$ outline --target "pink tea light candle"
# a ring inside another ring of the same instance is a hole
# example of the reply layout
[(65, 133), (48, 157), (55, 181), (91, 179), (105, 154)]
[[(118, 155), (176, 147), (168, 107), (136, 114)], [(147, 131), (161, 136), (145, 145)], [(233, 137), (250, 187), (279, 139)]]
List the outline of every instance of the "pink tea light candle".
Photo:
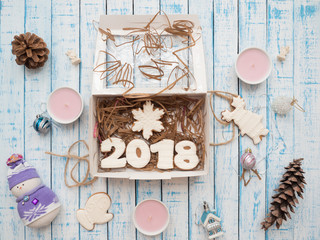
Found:
[(263, 49), (252, 47), (244, 50), (238, 55), (235, 66), (236, 72), (238, 77), (244, 82), (248, 84), (257, 84), (261, 83), (267, 79), (271, 72), (271, 68), (272, 64), (269, 55)]
[(81, 95), (75, 90), (71, 88), (67, 87), (63, 87), (55, 90), (49, 95), (47, 103), (47, 110), (51, 118), (55, 121), (62, 124), (68, 124), (73, 122), (77, 120), (80, 116), (83, 110), (83, 101)]
[(154, 199), (148, 199), (139, 203), (136, 207), (134, 213), (133, 219), (135, 227), (142, 233), (149, 236), (154, 236), (159, 234), (163, 232), (167, 227), (169, 223), (169, 212), (167, 208), (161, 201)]

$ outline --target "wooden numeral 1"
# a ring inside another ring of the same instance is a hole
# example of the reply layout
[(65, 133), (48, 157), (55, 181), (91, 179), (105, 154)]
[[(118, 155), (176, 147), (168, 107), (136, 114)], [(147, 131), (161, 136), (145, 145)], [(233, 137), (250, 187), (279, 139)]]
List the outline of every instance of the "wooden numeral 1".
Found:
[(164, 139), (161, 141), (151, 145), (150, 148), (151, 152), (154, 153), (158, 152), (158, 157), (157, 168), (162, 169), (171, 169), (175, 166), (173, 166), (174, 144), (174, 140)]
[(127, 146), (126, 153), (127, 161), (132, 167), (137, 168), (142, 168), (146, 166), (149, 163), (150, 159), (151, 156), (149, 147), (146, 142), (140, 139), (133, 139)]
[(101, 160), (101, 167), (104, 168), (121, 168), (126, 166), (126, 162), (127, 162), (126, 158), (120, 158), (123, 153), (124, 153), (125, 149), (125, 144), (123, 140), (119, 138), (108, 138), (101, 143), (101, 152), (110, 152), (113, 146), (116, 150), (109, 156), (108, 157)]

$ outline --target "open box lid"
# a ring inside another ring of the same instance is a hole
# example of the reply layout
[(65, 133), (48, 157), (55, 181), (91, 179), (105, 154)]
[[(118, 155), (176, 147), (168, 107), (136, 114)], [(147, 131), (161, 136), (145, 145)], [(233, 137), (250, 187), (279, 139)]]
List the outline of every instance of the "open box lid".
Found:
[[(171, 24), (176, 20), (189, 20), (194, 24), (193, 31), (193, 35), (196, 40), (196, 45), (190, 48), (193, 65), (192, 71), (195, 81), (188, 90), (184, 88), (177, 86), (174, 87), (170, 90), (165, 91), (166, 94), (182, 94), (203, 93), (207, 93), (205, 62), (200, 23), (197, 15), (167, 15), (168, 18)], [(143, 28), (155, 15), (101, 15), (99, 24), (99, 28), (104, 30), (109, 29), (114, 36), (126, 36), (131, 31), (122, 29), (124, 28)], [(113, 87), (111, 88), (106, 86), (105, 82), (100, 79), (101, 73), (97, 72), (93, 72), (92, 95), (102, 95), (106, 94), (111, 95), (118, 95), (123, 93), (128, 89), (121, 87)], [(101, 61), (100, 56), (101, 58), (101, 51), (106, 51), (106, 42), (103, 38), (103, 34), (98, 30), (95, 57), (95, 62), (94, 66), (97, 66)], [(135, 87), (130, 92), (130, 94), (141, 93), (155, 94), (161, 91), (164, 87)], [(164, 26), (168, 26), (166, 15), (159, 15), (153, 20), (152, 27), (157, 29), (160, 33), (164, 28)], [(171, 35), (165, 32), (161, 35)]]
[[(195, 80), (187, 78), (180, 85), (176, 84), (172, 89), (164, 91), (160, 96), (185, 95), (192, 98), (204, 98), (203, 106), (204, 110), (204, 139), (205, 149), (209, 149), (209, 134), (210, 130), (209, 121), (209, 115), (207, 114), (208, 104), (206, 79), (205, 62), (200, 23), (197, 15), (164, 15), (157, 15), (155, 19), (153, 15), (146, 15), (112, 16), (102, 15), (100, 18), (99, 28), (105, 31), (109, 31), (114, 36), (115, 40), (123, 38), (126, 42), (131, 31), (122, 28), (143, 28), (154, 18), (152, 28), (157, 28), (160, 34), (164, 28), (168, 26), (168, 18), (172, 26), (174, 21), (181, 20), (186, 20), (193, 23), (193, 32), (192, 38), (196, 39), (196, 44), (190, 48), (185, 48), (187, 45), (183, 38), (163, 32), (162, 39), (173, 39), (178, 45), (171, 44), (170, 47), (174, 46), (177, 49), (185, 49), (188, 51), (182, 56), (188, 56), (182, 60), (188, 59), (188, 74), (192, 74)], [(188, 177), (204, 175), (208, 173), (209, 169), (210, 151), (205, 151), (204, 156), (204, 164), (202, 169), (186, 170), (175, 170), (159, 172), (155, 170), (151, 171), (145, 171), (127, 168), (114, 169), (106, 172), (101, 172), (98, 166), (99, 162), (100, 152), (99, 142), (91, 135), (89, 136), (90, 146), (91, 173), (97, 177), (140, 179), (168, 179), (178, 177)], [(101, 80), (101, 72), (93, 71), (92, 95), (90, 103), (89, 128), (90, 133), (94, 131), (96, 123), (96, 102), (100, 97), (107, 98), (113, 98), (118, 96), (122, 96), (127, 89), (122, 86), (114, 85), (109, 85), (110, 81)], [(148, 84), (149, 79), (145, 80), (138, 70), (133, 73), (135, 86), (129, 94), (157, 94), (167, 86), (168, 76), (164, 80), (164, 84), (160, 84), (155, 87)], [(104, 62), (106, 66), (108, 57), (106, 53), (110, 45), (114, 48), (110, 50), (118, 49), (110, 39), (106, 41), (105, 34), (99, 30), (97, 34), (97, 39), (95, 57), (95, 67)], [(136, 56), (132, 48), (130, 54), (127, 49), (120, 57), (116, 55), (116, 60), (122, 60), (122, 64), (128, 60), (120, 58), (125, 57)], [(169, 61), (177, 57), (171, 54), (177, 50), (169, 50), (165, 53), (161, 52), (159, 59), (168, 60), (167, 57), (173, 56)], [(132, 40), (135, 35), (140, 33), (135, 33), (130, 35)], [(140, 64), (129, 62), (135, 67)], [(189, 88), (184, 87), (186, 82)], [(118, 46), (122, 41), (116, 42)], [(181, 41), (181, 48), (179, 44)]]

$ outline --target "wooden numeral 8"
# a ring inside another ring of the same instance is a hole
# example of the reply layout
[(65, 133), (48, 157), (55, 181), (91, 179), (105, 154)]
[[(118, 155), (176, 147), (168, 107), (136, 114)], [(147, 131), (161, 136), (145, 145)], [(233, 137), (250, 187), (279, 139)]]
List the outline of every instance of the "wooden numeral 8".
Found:
[(188, 170), (194, 169), (199, 163), (199, 159), (196, 153), (196, 146), (193, 142), (185, 140), (180, 142), (176, 144), (175, 149), (176, 150), (177, 154), (174, 158), (174, 162), (175, 164), (179, 169)]

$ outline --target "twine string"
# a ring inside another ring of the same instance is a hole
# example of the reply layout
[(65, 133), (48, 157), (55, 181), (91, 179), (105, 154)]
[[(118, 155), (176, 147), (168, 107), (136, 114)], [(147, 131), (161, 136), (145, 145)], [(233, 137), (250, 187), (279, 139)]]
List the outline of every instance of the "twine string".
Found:
[(92, 24), (95, 30), (98, 31), (99, 31), (98, 28), (97, 24), (98, 25), (99, 25), (99, 21), (97, 21), (93, 19), (92, 22)]
[(291, 106), (295, 107), (297, 109), (302, 112), (304, 112), (306, 111), (302, 108), (303, 107), (298, 104), (298, 101), (294, 96), (291, 103)]
[[(69, 147), (67, 155), (63, 155), (50, 152), (44, 152), (47, 154), (54, 156), (60, 157), (67, 158), (64, 171), (64, 179), (65, 185), (69, 188), (82, 186), (89, 185), (93, 183), (97, 180), (97, 176), (92, 179), (88, 181), (90, 170), (90, 163), (88, 159), (89, 155), (79, 156), (72, 154), (71, 153), (72, 149), (78, 144), (82, 142), (86, 147), (89, 151), (89, 147), (85, 140), (78, 140)], [(79, 182), (74, 175), (74, 171), (81, 161), (85, 161), (88, 165), (87, 170), (85, 176), (82, 181)], [(76, 184), (71, 185), (68, 183), (67, 178), (67, 170), (69, 163), (71, 159), (75, 159), (77, 160), (70, 172), (70, 176), (73, 181)]]
[(210, 143), (210, 146), (218, 146), (225, 145), (231, 142), (235, 139), (236, 134), (235, 125), (233, 122), (228, 122), (218, 118), (214, 110), (212, 100), (214, 95), (218, 96), (228, 101), (231, 108), (232, 110), (233, 108), (231, 104), (233, 99), (233, 97), (237, 97), (238, 95), (229, 92), (223, 91), (208, 91), (209, 94), (210, 92), (210, 107), (214, 117), (219, 123), (225, 126), (232, 124), (232, 138), (224, 142), (218, 143)]

